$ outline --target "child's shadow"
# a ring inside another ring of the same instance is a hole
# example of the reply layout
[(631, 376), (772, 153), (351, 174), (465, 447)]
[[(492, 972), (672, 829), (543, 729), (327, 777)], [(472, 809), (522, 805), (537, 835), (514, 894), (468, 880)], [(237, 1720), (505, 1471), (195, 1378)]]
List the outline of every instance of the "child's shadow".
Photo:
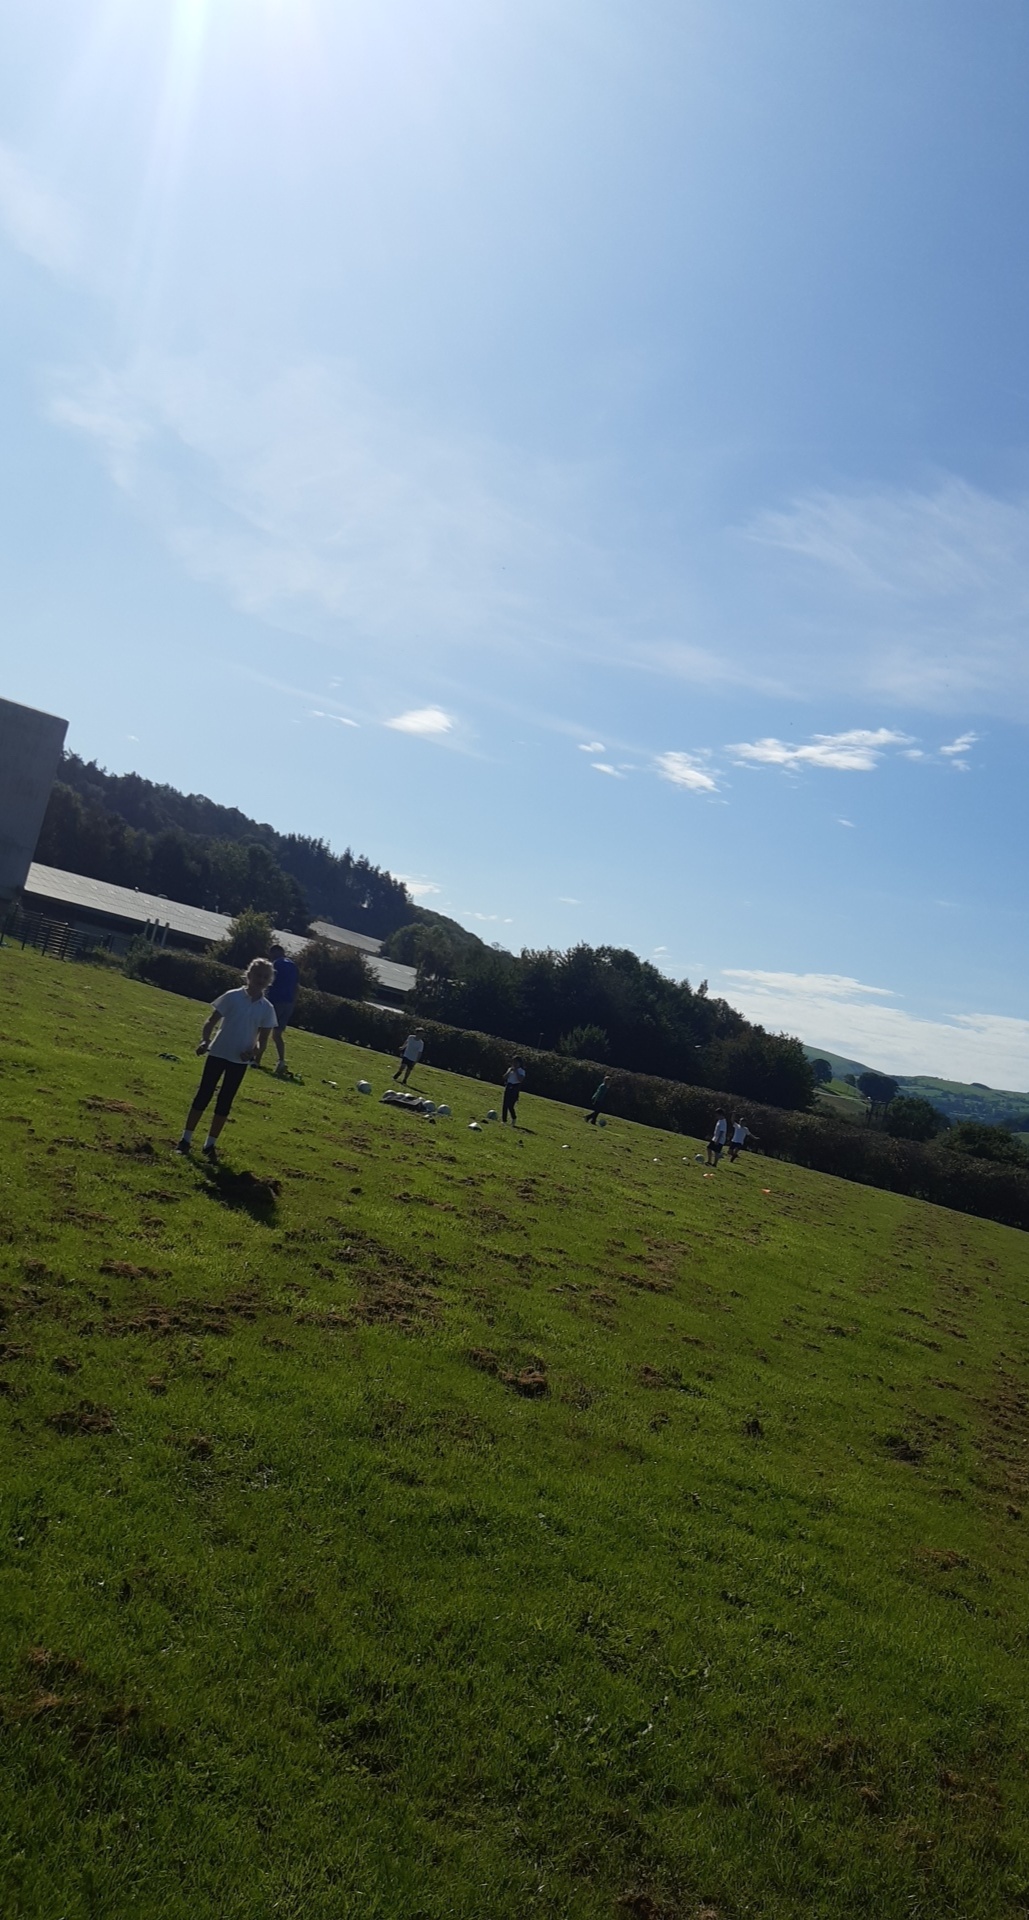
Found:
[(245, 1211), (256, 1223), (274, 1224), (281, 1185), (278, 1180), (259, 1177), (246, 1170), (238, 1172), (218, 1163), (203, 1167), (206, 1189), (210, 1196), (231, 1209)]

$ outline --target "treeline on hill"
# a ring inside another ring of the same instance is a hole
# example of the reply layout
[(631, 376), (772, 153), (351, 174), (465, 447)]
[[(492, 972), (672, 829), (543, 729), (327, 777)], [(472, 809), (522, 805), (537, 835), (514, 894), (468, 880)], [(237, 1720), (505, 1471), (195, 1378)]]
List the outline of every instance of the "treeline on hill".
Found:
[(72, 753), (66, 753), (50, 799), (36, 851), (39, 862), (110, 882), (149, 891), (196, 906), (234, 915), (250, 907), (268, 914), (277, 925), (302, 933), (315, 917), (381, 938), (418, 915), (401, 881), (348, 850), (336, 856), (323, 841), (293, 834), (287, 835), (200, 795), (186, 795), (133, 774), (114, 775)]
[(415, 926), (394, 933), (386, 947), (392, 957), (418, 966), (415, 1004), (418, 1014), (449, 1025), (504, 1036), (505, 1041), (673, 1080), (722, 1089), (779, 1107), (803, 1110), (811, 1105), (814, 1080), (802, 1043), (751, 1024), (723, 999), (709, 997), (705, 982), (695, 989), (686, 981), (677, 983), (627, 949), (578, 945), (565, 952), (526, 950), (517, 955), (478, 944), (459, 953), (439, 929)]
[[(938, 1141), (927, 1144), (893, 1138), (882, 1129), (841, 1125), (813, 1114), (790, 1112), (748, 1100), (742, 1110), (762, 1153), (818, 1171), (1029, 1230), (1029, 1167), (995, 1164), (969, 1151), (955, 1153)], [(704, 1139), (708, 1135), (716, 1107), (741, 1109), (731, 1090), (678, 1083), (642, 1074), (612, 1071), (606, 1112), (611, 1118), (635, 1121)], [(309, 1031), (389, 1053), (397, 1053), (410, 1026), (410, 1016), (321, 991), (300, 991), (292, 1024)], [(126, 965), (129, 972), (167, 990), (207, 1002), (238, 981), (238, 972), (224, 965), (224, 959), (141, 945)], [(426, 1063), (499, 1086), (512, 1055), (509, 1044), (493, 1036), (425, 1020)], [(565, 1054), (524, 1048), (522, 1054), (528, 1073), (527, 1092), (586, 1108), (597, 1079), (597, 1065)]]

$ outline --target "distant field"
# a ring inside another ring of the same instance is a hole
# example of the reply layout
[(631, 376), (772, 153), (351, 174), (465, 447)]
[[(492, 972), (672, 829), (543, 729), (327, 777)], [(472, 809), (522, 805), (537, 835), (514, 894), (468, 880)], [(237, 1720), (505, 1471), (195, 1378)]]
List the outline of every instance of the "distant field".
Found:
[[(934, 1077), (896, 1075), (897, 1083), (905, 1093), (926, 1098), (953, 1120), (973, 1120), (985, 1124), (1000, 1124), (1012, 1115), (1029, 1114), (1029, 1093), (996, 1089)], [(858, 1076), (869, 1069), (860, 1063), (809, 1045), (804, 1049), (810, 1059), (824, 1058), (834, 1070), (833, 1092), (852, 1091), (844, 1087), (844, 1077), (848, 1072)]]
[(868, 1104), (861, 1094), (841, 1080), (835, 1079), (816, 1089), (815, 1100), (815, 1111), (836, 1119), (855, 1124), (865, 1124)]
[(524, 1130), (469, 1131), (500, 1091), (424, 1069), (414, 1083), (455, 1110), (434, 1126), (355, 1092), (361, 1074), (381, 1093), (392, 1061), (301, 1033), (291, 1043), (303, 1086), (250, 1074), (217, 1176), (171, 1152), (197, 1073), (198, 1006), (116, 976), (3, 949), (0, 1115), (0, 1419), (2, 1423), (0, 1911), (21, 1920), (594, 1920), (943, 1920), (1023, 1920), (1029, 1908), (1026, 1662), (1029, 1501), (1029, 1236), (757, 1157), (705, 1178), (692, 1141), (623, 1123), (587, 1130), (579, 1112), (523, 1095)]

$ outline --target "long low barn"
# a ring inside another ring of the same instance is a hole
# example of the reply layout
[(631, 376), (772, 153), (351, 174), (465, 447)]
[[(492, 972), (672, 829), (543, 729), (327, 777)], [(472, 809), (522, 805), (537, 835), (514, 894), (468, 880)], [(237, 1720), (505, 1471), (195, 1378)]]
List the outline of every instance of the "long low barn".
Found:
[[(226, 937), (232, 917), (141, 891), (35, 863), (30, 866), (23, 893), (25, 907), (88, 929), (105, 931), (124, 943), (140, 933), (148, 933), (157, 943), (201, 948)], [(416, 969), (381, 957), (381, 941), (320, 921), (313, 923), (312, 931), (338, 945), (354, 947), (362, 952), (382, 994), (397, 1004), (415, 988)], [(307, 937), (279, 929), (274, 936), (287, 953), (295, 957), (305, 945)]]

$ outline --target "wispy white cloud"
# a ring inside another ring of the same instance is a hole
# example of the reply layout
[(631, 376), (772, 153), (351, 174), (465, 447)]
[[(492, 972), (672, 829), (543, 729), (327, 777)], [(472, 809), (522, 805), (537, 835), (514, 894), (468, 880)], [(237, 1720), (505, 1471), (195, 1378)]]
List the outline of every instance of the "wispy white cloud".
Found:
[(1006, 1090), (1029, 1087), (1029, 1020), (1007, 1015), (972, 1013), (931, 1019), (906, 1012), (890, 989), (870, 986), (848, 976), (812, 973), (804, 974), (746, 969), (725, 969), (722, 974), (725, 994), (732, 1004), (767, 1028), (796, 1033), (810, 1045), (823, 1046), (886, 1072), (933, 1075), (967, 1081), (975, 1079)]
[(617, 779), (625, 779), (625, 772), (611, 764), (594, 760), (590, 763), (593, 769), (599, 773)]
[(441, 895), (443, 890), (439, 885), (431, 881), (420, 879), (404, 874), (398, 874), (394, 876), (403, 883), (412, 899), (418, 900)]
[(750, 544), (765, 553), (779, 609), (770, 649), (782, 675), (817, 692), (828, 684), (937, 711), (972, 705), (1006, 713), (1029, 713), (1029, 655), (1024, 638), (1029, 608), (1029, 496), (1002, 497), (974, 487), (957, 477), (944, 475), (932, 488), (812, 492), (787, 507), (758, 513), (745, 532)]
[(558, 902), (573, 907), (579, 907), (582, 903), (578, 898), (570, 896), (558, 896)]
[(878, 767), (887, 748), (906, 746), (911, 736), (886, 728), (874, 730), (854, 729), (831, 735), (817, 734), (806, 744), (796, 747), (774, 738), (732, 745), (725, 749), (742, 764), (795, 768), (807, 766), (844, 771), (871, 771)]
[(509, 916), (502, 916), (496, 913), (485, 913), (478, 911), (468, 912), (465, 917), (473, 919), (481, 923), (507, 925), (513, 925), (513, 918)]
[(80, 241), (77, 221), (70, 205), (41, 181), (9, 146), (0, 142), (0, 228), (18, 249), (52, 272), (66, 274), (73, 270), (79, 257)]
[(329, 720), (343, 726), (357, 729), (359, 723), (346, 716), (327, 712), (320, 709), (310, 709), (309, 714), (312, 718)]
[(854, 828), (855, 824), (853, 821), (843, 817), (837, 817), (837, 823), (843, 827), (848, 828)]
[(410, 710), (384, 722), (387, 727), (405, 733), (432, 738), (439, 738), (451, 732), (454, 726), (454, 719), (438, 706), (429, 706), (424, 708)]
[(592, 624), (582, 604), (610, 598), (611, 557), (589, 529), (592, 498), (590, 474), (414, 415), (372, 391), (341, 361), (311, 361), (266, 375), (228, 367), (207, 355), (174, 357), (141, 350), (122, 368), (69, 371), (53, 389), (51, 415), (93, 441), (112, 475), (191, 572), (220, 585), (238, 607), (272, 620), (371, 640), (394, 656), (423, 657), (428, 646), (527, 647), (537, 644), (541, 623), (557, 640)]
[[(808, 701), (826, 694), (938, 710), (1029, 715), (1029, 498), (1002, 499), (947, 477), (928, 490), (815, 493), (758, 514), (742, 529), (695, 526), (664, 559), (617, 528), (608, 476), (587, 465), (551, 459), (401, 408), (370, 389), (347, 363), (318, 359), (268, 373), (222, 364), (211, 355), (174, 357), (140, 350), (125, 366), (68, 373), (53, 396), (53, 417), (93, 440), (112, 473), (190, 572), (219, 585), (237, 606), (272, 621), (375, 643), (378, 659), (459, 646), (526, 656), (537, 649), (713, 688), (740, 688)], [(584, 753), (605, 753), (602, 743), (585, 740)]]
[(953, 741), (940, 747), (938, 752), (943, 756), (965, 755), (979, 739), (979, 735), (971, 730), (960, 735)]
[(717, 780), (704, 765), (699, 755), (678, 751), (670, 751), (657, 755), (656, 762), (660, 777), (681, 788), (698, 793), (712, 793), (718, 790)]
[(849, 1002), (859, 996), (889, 999), (895, 998), (892, 990), (863, 984), (851, 976), (817, 973), (800, 974), (753, 969), (724, 969), (724, 977), (743, 983), (746, 988), (771, 994), (787, 992)]
[(604, 744), (599, 742), (591, 742), (589, 743), (579, 743), (579, 750), (588, 754), (604, 753), (605, 749)]

